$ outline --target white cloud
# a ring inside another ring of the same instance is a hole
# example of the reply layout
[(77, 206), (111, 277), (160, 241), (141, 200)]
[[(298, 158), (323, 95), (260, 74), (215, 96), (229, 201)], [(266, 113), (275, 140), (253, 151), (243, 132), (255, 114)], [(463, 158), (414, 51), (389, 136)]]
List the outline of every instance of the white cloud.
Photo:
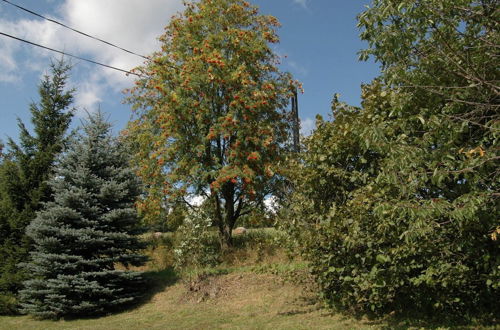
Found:
[[(17, 64), (15, 60), (15, 54), (20, 48), (19, 43), (14, 40), (1, 36), (0, 39), (0, 82), (14, 82), (18, 80), (19, 76), (15, 74), (17, 68)], [(8, 34), (12, 34), (14, 30), (14, 25), (4, 21), (0, 21), (0, 31)]]
[(16, 82), (19, 80), (19, 76), (15, 75), (13, 71), (18, 67), (13, 59), (12, 53), (13, 53), (10, 45), (2, 40), (0, 40), (0, 82)]
[[(56, 15), (43, 14), (79, 30), (140, 54), (147, 55), (160, 48), (157, 39), (163, 32), (163, 29), (173, 14), (182, 9), (182, 0), (109, 0), (105, 1), (97, 0), (66, 0), (55, 11)], [(0, 31), (40, 44), (99, 62), (124, 69), (129, 70), (143, 63), (143, 59), (68, 30), (50, 22), (34, 18), (9, 21), (4, 17), (0, 22)], [(20, 76), (19, 70), (29, 68), (21, 65), (21, 57), (28, 55), (29, 63), (46, 61), (51, 57), (60, 57), (56, 54), (37, 48), (23, 48), (18, 41), (11, 40), (1, 37), (0, 42), (0, 81), (9, 81)], [(133, 79), (120, 72), (92, 65), (80, 79), (100, 84), (100, 90), (110, 89), (117, 92), (130, 85)], [(84, 86), (84, 90), (79, 92), (81, 104), (94, 105), (100, 98), (97, 87)], [(79, 64), (79, 60), (73, 60), (73, 64)], [(38, 67), (32, 63), (30, 67)]]
[[(163, 28), (168, 22), (172, 14), (182, 9), (181, 0), (149, 0), (145, 2), (141, 0), (109, 0), (105, 1), (97, 0), (66, 0), (61, 10), (63, 16), (68, 23), (75, 28), (142, 55), (147, 55), (159, 48), (157, 38), (163, 33)], [(110, 65), (129, 70), (142, 63), (143, 59), (88, 38), (78, 37), (78, 41), (70, 44), (84, 54), (89, 54), (98, 60)], [(131, 80), (122, 73), (105, 69), (101, 69), (110, 83), (118, 84), (117, 89), (124, 88), (123, 84)]]
[(307, 2), (309, 1), (305, 0), (293, 0), (293, 2), (303, 7), (303, 8), (307, 8)]
[(187, 201), (190, 205), (194, 207), (198, 207), (202, 205), (206, 198), (205, 196), (199, 195), (190, 195), (187, 199)]
[(300, 134), (303, 136), (309, 136), (311, 133), (315, 128), (316, 127), (315, 120), (314, 120), (310, 118), (304, 118), (306, 119), (301, 119), (301, 123)]
[[(143, 55), (147, 55), (159, 48), (158, 37), (163, 33), (163, 29), (174, 13), (182, 9), (182, 0), (149, 0), (145, 2), (141, 0), (109, 0), (105, 1), (97, 0), (66, 0), (62, 10), (63, 15), (71, 26), (136, 53)], [(90, 55), (99, 61), (122, 69), (129, 70), (142, 63), (143, 59), (88, 38), (78, 37), (78, 43), (71, 46), (78, 47), (82, 53)], [(105, 77), (108, 84), (113, 86), (115, 90), (122, 90), (133, 78), (127, 77), (121, 72), (100, 68), (100, 70)]]
[(99, 109), (99, 104), (102, 100), (101, 90), (99, 84), (90, 82), (86, 82), (79, 85), (76, 90), (75, 101), (75, 105), (78, 111), (77, 111), (76, 115), (80, 117), (86, 117), (86, 112), (93, 112)]

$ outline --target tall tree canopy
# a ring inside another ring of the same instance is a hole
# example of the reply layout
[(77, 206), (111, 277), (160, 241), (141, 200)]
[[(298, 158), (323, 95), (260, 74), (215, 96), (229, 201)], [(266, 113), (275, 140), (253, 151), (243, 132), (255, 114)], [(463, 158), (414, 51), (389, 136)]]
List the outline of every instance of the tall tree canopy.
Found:
[[(51, 64), (51, 74), (45, 76), (38, 88), (40, 99), (39, 103), (31, 103), (30, 108), (34, 134), (30, 133), (27, 127), (19, 120), (20, 135), (18, 144), (11, 138), (8, 142), (8, 150), (3, 152), (2, 162), (0, 166), (0, 231), (0, 258), (2, 262), (0, 266), (0, 312), (6, 312), (11, 311), (14, 299), (6, 297), (15, 294), (20, 288), (22, 281), (26, 275), (18, 266), (20, 262), (26, 260), (31, 243), (25, 234), (25, 228), (34, 219), (36, 211), (41, 208), (41, 203), (51, 199), (51, 192), (46, 180), (53, 174), (52, 168), (57, 154), (61, 152), (66, 140), (66, 133), (73, 114), (70, 108), (73, 101), (74, 91), (66, 88), (68, 73), (70, 67), (61, 60)], [(10, 307), (7, 311), (7, 300)]]
[(136, 143), (136, 159), (140, 166), (139, 173), (147, 186), (147, 197), (138, 205), (149, 217), (161, 214), (165, 199), (176, 200), (184, 198), (188, 195), (203, 195), (211, 201), (223, 245), (231, 245), (231, 231), (239, 217), (249, 211), (254, 204), (261, 202), (277, 179), (273, 167), (282, 157), (288, 134), (288, 125), (286, 109), (291, 92), (297, 84), (289, 74), (278, 72), (279, 58), (271, 51), (270, 44), (279, 42), (275, 29), (280, 25), (275, 17), (258, 15), (258, 10), (243, 0), (204, 0), (187, 4), (183, 13), (173, 17), (160, 39), (162, 44), (161, 51), (154, 53), (147, 64), (136, 70), (143, 77), (137, 81), (129, 99), (136, 110), (137, 119), (129, 124), (129, 135)]
[(57, 165), (55, 174), (50, 182), (54, 192), (54, 201), (46, 203), (35, 219), (27, 228), (27, 232), (36, 244), (27, 267), (33, 277), (24, 283), (26, 287), (20, 292), (24, 312), (44, 318), (56, 318), (64, 316), (76, 316), (101, 314), (136, 299), (141, 293), (140, 285), (144, 283), (141, 273), (117, 269), (117, 264), (141, 266), (147, 258), (138, 252), (144, 246), (135, 235), (140, 232), (139, 221), (134, 203), (140, 192), (140, 183), (133, 170), (129, 165), (130, 155), (125, 145), (111, 136), (110, 125), (104, 121), (101, 112), (90, 117), (84, 127), (84, 134), (76, 139)]

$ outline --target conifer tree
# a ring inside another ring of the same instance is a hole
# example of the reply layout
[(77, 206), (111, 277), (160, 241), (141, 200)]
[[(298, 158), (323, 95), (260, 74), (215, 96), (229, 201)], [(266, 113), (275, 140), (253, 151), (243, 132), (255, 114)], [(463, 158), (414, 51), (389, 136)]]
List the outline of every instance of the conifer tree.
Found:
[(129, 167), (129, 155), (121, 141), (111, 136), (110, 124), (105, 121), (101, 113), (90, 116), (83, 128), (84, 132), (70, 144), (70, 148), (61, 158), (50, 184), (54, 192), (54, 201), (46, 203), (35, 219), (27, 229), (27, 234), (35, 241), (35, 250), (31, 254), (32, 260), (26, 266), (34, 278), (25, 282), (25, 288), (21, 292), (23, 311), (42, 318), (58, 318), (64, 316), (94, 315), (109, 311), (116, 307), (132, 301), (140, 295), (139, 286), (143, 281), (141, 273), (116, 269), (116, 265), (120, 264), (126, 267), (130, 265), (139, 266), (147, 259), (137, 251), (144, 246), (135, 235), (139, 232), (138, 217), (133, 204), (140, 192), (140, 185), (133, 168)]
[(46, 183), (52, 172), (52, 168), (56, 155), (62, 150), (66, 140), (66, 133), (72, 117), (71, 105), (74, 97), (74, 91), (66, 88), (70, 67), (61, 59), (51, 64), (51, 75), (46, 75), (39, 85), (40, 102), (30, 104), (31, 119), (34, 133), (30, 133), (27, 127), (19, 120), (20, 135), (18, 144), (13, 139), (9, 139), (5, 151), (2, 147), (0, 171), (0, 260), (0, 313), (9, 313), (15, 311), (15, 296), (27, 275), (17, 266), (21, 261), (25, 261), (31, 246), (31, 242), (25, 234), (25, 227), (35, 218), (35, 212), (41, 207), (41, 202), (51, 200), (51, 193)]

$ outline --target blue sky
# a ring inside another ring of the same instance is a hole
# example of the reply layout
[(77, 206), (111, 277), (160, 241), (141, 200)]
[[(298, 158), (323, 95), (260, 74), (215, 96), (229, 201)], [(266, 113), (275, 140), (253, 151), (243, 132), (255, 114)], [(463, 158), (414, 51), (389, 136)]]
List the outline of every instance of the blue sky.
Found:
[[(305, 133), (313, 127), (316, 114), (328, 116), (333, 93), (340, 93), (342, 100), (357, 106), (360, 101), (360, 85), (371, 81), (379, 73), (379, 66), (372, 62), (358, 62), (357, 52), (367, 46), (358, 39), (359, 32), (356, 26), (356, 16), (370, 0), (349, 1), (343, 0), (253, 0), (252, 3), (260, 7), (261, 13), (275, 15), (283, 25), (279, 31), (281, 42), (275, 48), (276, 53), (287, 56), (281, 68), (290, 72), (304, 84), (305, 93), (299, 96), (299, 111)], [(172, 14), (182, 9), (182, 0), (10, 0), (16, 3), (125, 48), (146, 55), (159, 48), (156, 38), (160, 35)], [(59, 55), (23, 44), (0, 36), (0, 139), (5, 141), (7, 136), (17, 139), (18, 133), (16, 118), (21, 118), (25, 123), (29, 123), (29, 103), (38, 100), (37, 85), (49, 66), (51, 58), (58, 58)], [(141, 63), (141, 59), (83, 37), (23, 12), (0, 0), (0, 31), (51, 47), (128, 70)], [(108, 114), (116, 130), (123, 129), (131, 113), (129, 106), (122, 104), (123, 96), (121, 91), (133, 84), (133, 78), (123, 74), (76, 60), (72, 60), (71, 85), (77, 89), (76, 101), (77, 115), (73, 125), (78, 125), (86, 110), (94, 111), (99, 107)]]

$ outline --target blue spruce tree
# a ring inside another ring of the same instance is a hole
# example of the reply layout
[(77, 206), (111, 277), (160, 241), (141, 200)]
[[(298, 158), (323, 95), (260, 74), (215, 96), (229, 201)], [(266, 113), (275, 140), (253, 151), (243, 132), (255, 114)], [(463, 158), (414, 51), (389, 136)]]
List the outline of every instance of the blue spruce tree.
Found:
[(35, 251), (31, 253), (31, 261), (26, 266), (34, 278), (25, 282), (25, 289), (20, 292), (23, 311), (41, 318), (58, 318), (66, 316), (98, 315), (132, 302), (142, 294), (140, 288), (144, 281), (141, 273), (117, 269), (116, 265), (141, 266), (147, 259), (138, 251), (144, 247), (137, 236), (140, 226), (134, 203), (140, 192), (140, 185), (133, 170), (129, 165), (129, 157), (125, 145), (111, 134), (110, 127), (100, 112), (90, 116), (83, 128), (85, 134), (78, 136), (56, 166), (56, 173), (50, 184), (54, 192), (54, 201), (47, 203), (27, 229), (27, 234), (35, 241)]

